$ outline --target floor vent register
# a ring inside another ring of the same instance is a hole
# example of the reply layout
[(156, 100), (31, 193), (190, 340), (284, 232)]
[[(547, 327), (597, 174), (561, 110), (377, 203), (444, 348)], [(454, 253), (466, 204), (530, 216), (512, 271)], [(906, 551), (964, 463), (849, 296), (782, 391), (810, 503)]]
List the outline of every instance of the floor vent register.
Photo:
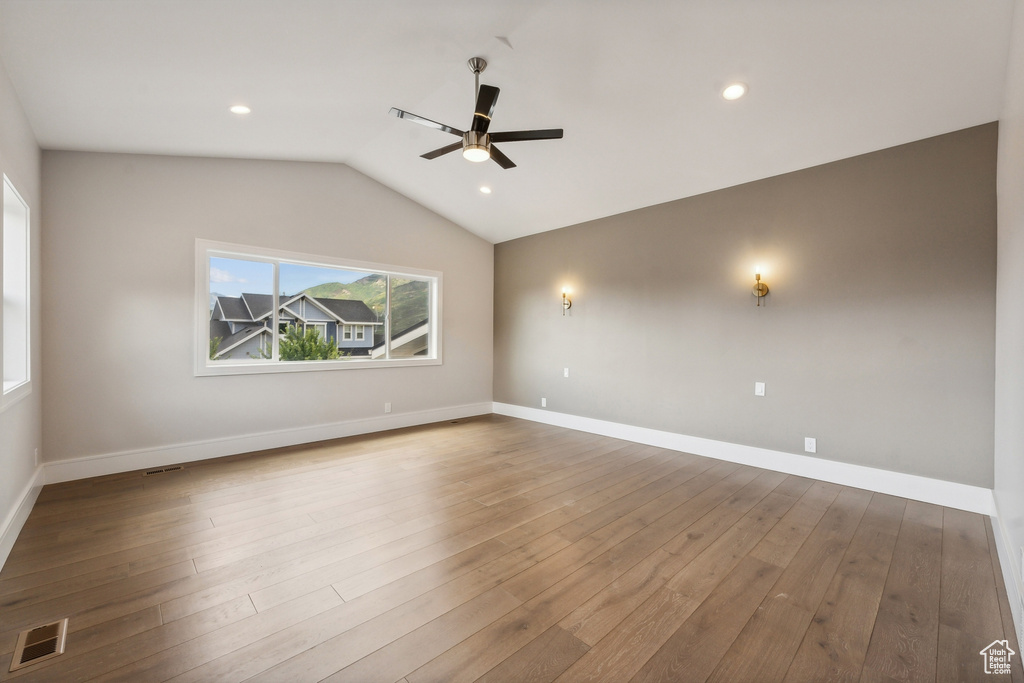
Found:
[(22, 632), (19, 636), (10, 670), (11, 672), (58, 656), (64, 653), (68, 622), (68, 617), (59, 621), (41, 626)]

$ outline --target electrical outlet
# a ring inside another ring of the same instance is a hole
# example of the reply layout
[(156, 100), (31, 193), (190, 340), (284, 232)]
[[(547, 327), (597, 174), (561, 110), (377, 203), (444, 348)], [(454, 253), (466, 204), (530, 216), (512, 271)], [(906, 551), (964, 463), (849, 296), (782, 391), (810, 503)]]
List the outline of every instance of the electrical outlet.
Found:
[(541, 408), (546, 407), (546, 398), (541, 398)]
[(805, 443), (804, 447), (806, 452), (811, 453), (816, 453), (816, 438), (805, 437)]
[(569, 377), (569, 368), (567, 367), (565, 367), (563, 371), (563, 375), (566, 379), (567, 378)]
[(34, 465), (37, 466), (39, 465), (39, 450), (37, 446), (34, 450)]
[(384, 414), (388, 414), (392, 412), (392, 406), (391, 402), (385, 402), (384, 407)]
[(761, 396), (761, 397), (765, 396), (765, 382), (755, 382), (755, 391), (754, 389), (755, 396)]

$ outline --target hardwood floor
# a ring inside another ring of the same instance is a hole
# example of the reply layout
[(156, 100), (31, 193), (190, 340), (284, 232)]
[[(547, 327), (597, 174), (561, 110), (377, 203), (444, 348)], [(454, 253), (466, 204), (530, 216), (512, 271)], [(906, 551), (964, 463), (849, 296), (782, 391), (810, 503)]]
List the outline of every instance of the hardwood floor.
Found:
[[(501, 682), (654, 681), (1024, 681), (1018, 653), (1011, 676), (986, 676), (980, 649), (1003, 638), (1018, 652), (988, 519), (981, 515), (509, 418), (484, 417), (190, 464), (181, 471), (145, 476), (138, 472), (45, 487), (0, 576), (0, 680), (35, 681)], [(13, 673), (7, 672), (19, 630), (70, 616), (66, 654)]]

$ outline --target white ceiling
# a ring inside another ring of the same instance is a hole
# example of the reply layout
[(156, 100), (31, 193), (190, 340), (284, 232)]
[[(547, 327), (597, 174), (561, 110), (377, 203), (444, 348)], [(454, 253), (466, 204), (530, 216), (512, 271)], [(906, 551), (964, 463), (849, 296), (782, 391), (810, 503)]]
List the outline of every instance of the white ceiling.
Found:
[[(0, 54), (42, 148), (344, 162), (494, 243), (806, 167), (995, 120), (1001, 109), (1013, 0), (297, 0), (0, 0)], [(564, 127), (564, 140), (502, 144), (518, 168), (504, 171), (494, 163), (472, 164), (454, 153), (429, 162), (417, 156), (457, 138), (386, 115), (392, 105), (462, 129), (469, 126), (474, 103), (473, 79), (465, 61), (478, 54), (490, 63), (481, 81), (501, 88), (491, 130)], [(721, 87), (735, 79), (750, 84), (749, 96), (733, 103), (720, 98)], [(232, 103), (247, 103), (254, 112), (244, 119), (227, 112)], [(478, 191), (482, 183), (494, 188), (488, 197)]]

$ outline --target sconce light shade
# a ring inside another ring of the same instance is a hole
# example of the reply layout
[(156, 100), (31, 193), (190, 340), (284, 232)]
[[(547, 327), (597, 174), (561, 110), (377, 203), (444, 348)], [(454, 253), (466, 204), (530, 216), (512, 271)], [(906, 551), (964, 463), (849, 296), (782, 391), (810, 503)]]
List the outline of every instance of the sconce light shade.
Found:
[(569, 296), (569, 292), (568, 288), (563, 288), (562, 293), (562, 298), (563, 316), (565, 315), (567, 310), (571, 308), (572, 304), (571, 298)]
[(752, 290), (752, 292), (756, 298), (756, 305), (760, 306), (761, 299), (769, 293), (769, 289), (766, 283), (761, 282), (761, 276), (758, 268), (755, 274), (755, 284)]

